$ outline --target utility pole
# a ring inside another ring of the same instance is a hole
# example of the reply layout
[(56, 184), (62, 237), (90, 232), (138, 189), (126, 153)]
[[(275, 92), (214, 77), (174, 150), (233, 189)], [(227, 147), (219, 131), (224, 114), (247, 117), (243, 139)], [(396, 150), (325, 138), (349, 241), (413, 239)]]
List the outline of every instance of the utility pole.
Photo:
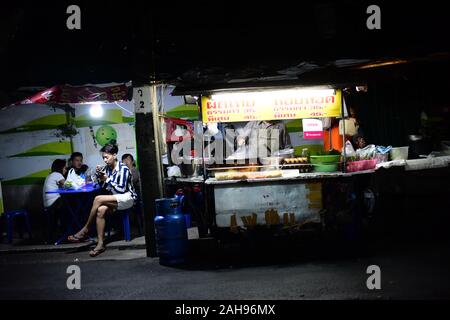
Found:
[[(161, 165), (160, 167), (161, 157), (159, 147), (159, 116), (158, 109), (159, 103), (157, 99), (157, 89), (155, 81), (154, 46), (155, 44), (153, 22), (153, 10), (146, 11), (145, 7), (138, 10), (144, 10), (144, 14), (140, 15), (137, 21), (137, 27), (135, 35), (133, 66), (134, 75), (133, 84), (133, 98), (135, 105), (135, 129), (138, 159), (141, 182), (141, 192), (142, 208), (144, 215), (145, 239), (146, 243), (147, 257), (156, 257), (157, 255), (154, 223), (155, 211), (155, 199), (163, 197), (162, 188)], [(145, 15), (147, 11), (150, 16)]]
[[(160, 165), (161, 158), (157, 146), (159, 140), (155, 136), (156, 129), (155, 124), (154, 117), (158, 117), (158, 114), (155, 115), (152, 111), (139, 113), (137, 108), (136, 113), (136, 141), (139, 166), (139, 171), (141, 178), (141, 190), (142, 208), (144, 212), (145, 240), (147, 251), (147, 257), (157, 257), (156, 246), (154, 219), (156, 215), (154, 201), (162, 196), (162, 183), (160, 177)], [(134, 87), (134, 98), (136, 107), (140, 107), (144, 101), (145, 105), (153, 106), (151, 95), (152, 91), (150, 86)], [(154, 109), (150, 107), (150, 110)]]

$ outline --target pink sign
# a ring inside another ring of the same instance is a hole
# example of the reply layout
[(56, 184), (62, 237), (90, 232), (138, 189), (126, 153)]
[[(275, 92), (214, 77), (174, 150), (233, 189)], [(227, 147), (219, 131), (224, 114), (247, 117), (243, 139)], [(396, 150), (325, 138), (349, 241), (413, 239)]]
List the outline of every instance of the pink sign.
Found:
[(323, 128), (322, 121), (318, 119), (304, 119), (302, 120), (303, 126), (303, 138), (306, 139), (319, 139), (323, 138)]
[(306, 139), (319, 139), (323, 138), (323, 131), (321, 132), (304, 132), (304, 136), (302, 136)]

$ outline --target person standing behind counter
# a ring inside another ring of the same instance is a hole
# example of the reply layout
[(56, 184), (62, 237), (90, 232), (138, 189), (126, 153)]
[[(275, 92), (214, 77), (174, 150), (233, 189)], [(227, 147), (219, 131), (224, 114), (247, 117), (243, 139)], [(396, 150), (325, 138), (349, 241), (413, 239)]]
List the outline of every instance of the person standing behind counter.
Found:
[[(241, 123), (236, 124), (236, 142), (237, 148), (244, 146), (244, 145), (250, 148), (256, 147), (258, 157), (261, 156), (273, 156), (277, 151), (289, 148), (292, 148), (292, 146), (289, 135), (283, 122), (274, 120), (272, 121), (250, 121), (244, 125)], [(250, 143), (256, 143), (256, 146), (251, 146)]]

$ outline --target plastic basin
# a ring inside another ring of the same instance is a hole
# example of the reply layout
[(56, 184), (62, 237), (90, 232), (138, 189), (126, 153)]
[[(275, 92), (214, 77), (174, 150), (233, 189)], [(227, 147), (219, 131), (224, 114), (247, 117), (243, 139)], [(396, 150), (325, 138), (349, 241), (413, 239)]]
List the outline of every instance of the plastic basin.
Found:
[(310, 158), (310, 162), (313, 164), (320, 164), (324, 163), (328, 164), (332, 163), (336, 163), (340, 161), (340, 155), (311, 155)]
[(407, 146), (405, 147), (400, 147), (392, 148), (390, 152), (391, 160), (407, 160), (408, 158), (409, 147)]
[(314, 167), (314, 171), (317, 172), (333, 172), (338, 171), (338, 163), (322, 163), (318, 164), (315, 164)]

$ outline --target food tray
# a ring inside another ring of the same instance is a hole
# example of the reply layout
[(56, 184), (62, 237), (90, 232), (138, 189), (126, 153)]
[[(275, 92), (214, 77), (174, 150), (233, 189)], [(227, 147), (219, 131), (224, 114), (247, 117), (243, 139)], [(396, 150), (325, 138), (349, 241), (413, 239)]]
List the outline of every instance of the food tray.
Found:
[(285, 164), (279, 167), (284, 170), (289, 169), (298, 169), (300, 173), (305, 173), (312, 172), (314, 167), (310, 164)]

